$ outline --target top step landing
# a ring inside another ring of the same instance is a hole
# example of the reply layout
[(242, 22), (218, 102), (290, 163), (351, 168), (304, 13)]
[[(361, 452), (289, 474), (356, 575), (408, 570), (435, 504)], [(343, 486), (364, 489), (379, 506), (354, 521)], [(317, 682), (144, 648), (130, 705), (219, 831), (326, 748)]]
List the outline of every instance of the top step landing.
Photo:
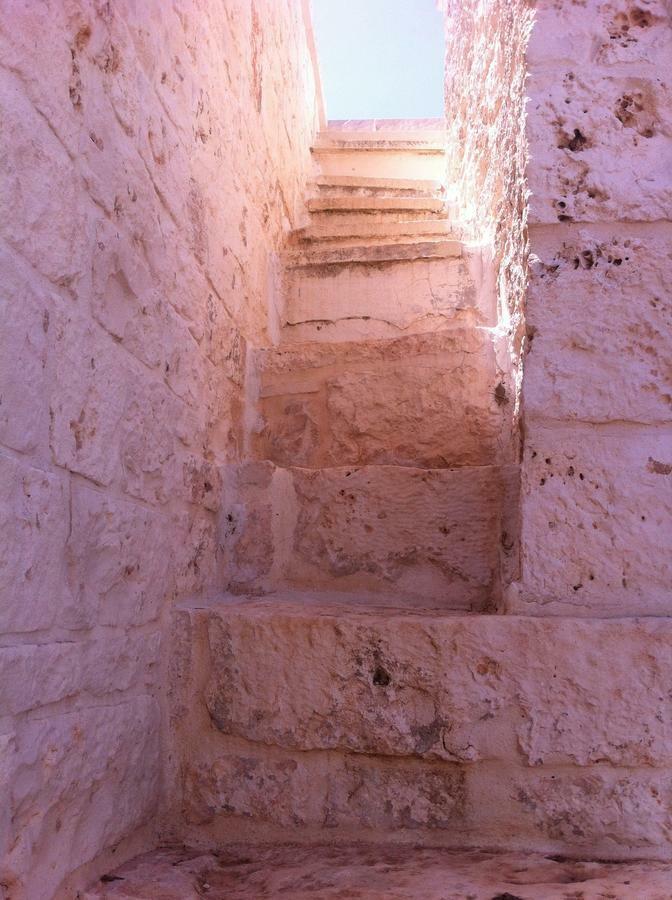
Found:
[(446, 141), (446, 134), (444, 130), (430, 131), (423, 130), (393, 131), (348, 131), (329, 129), (318, 134), (312, 149), (315, 153), (354, 150), (369, 150), (397, 152), (406, 151), (418, 153), (441, 154), (445, 153)]

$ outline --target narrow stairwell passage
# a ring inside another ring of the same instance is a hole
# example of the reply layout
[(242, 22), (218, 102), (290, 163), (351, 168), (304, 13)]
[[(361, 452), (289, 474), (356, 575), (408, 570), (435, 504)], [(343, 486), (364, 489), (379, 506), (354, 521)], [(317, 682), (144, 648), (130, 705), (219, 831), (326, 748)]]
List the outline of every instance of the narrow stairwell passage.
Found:
[(284, 307), (278, 346), (256, 351), (252, 365), (258, 391), (251, 447), (255, 459), (231, 473), (230, 495), (241, 499), (229, 509), (230, 589), (236, 593), (282, 590), (347, 592), (353, 603), (467, 612), (497, 611), (502, 599), (502, 572), (515, 552), (516, 469), (509, 436), (508, 410), (497, 395), (503, 377), (497, 363), (493, 333), (497, 314), (478, 253), (456, 239), (448, 214), (443, 183), (445, 136), (442, 131), (368, 131), (352, 128), (320, 134), (313, 149), (315, 175), (308, 192), (306, 225), (291, 235), (285, 256)]

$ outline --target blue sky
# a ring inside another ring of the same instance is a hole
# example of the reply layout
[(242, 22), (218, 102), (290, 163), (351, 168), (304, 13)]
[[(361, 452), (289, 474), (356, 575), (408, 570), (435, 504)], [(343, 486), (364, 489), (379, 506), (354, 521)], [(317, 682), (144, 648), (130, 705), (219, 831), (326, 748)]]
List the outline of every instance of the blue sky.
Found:
[(328, 119), (423, 118), (443, 115), (443, 66), (444, 44), (442, 15), (437, 11), (435, 0), (312, 0), (314, 26)]

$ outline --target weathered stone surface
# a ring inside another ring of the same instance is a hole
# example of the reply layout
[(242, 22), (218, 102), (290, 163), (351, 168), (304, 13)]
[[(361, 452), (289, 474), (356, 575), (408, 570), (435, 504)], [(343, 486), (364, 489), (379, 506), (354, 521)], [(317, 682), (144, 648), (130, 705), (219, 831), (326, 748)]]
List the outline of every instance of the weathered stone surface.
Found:
[(158, 801), (159, 713), (157, 703), (148, 697), (139, 697), (126, 703), (91, 708), (17, 724), (15, 732), (7, 736), (0, 763), (5, 787), (4, 807), (12, 817), (2, 834), (1, 872), (3, 885), (17, 897), (52, 897), (62, 879), (80, 865), (94, 858), (101, 848), (111, 845), (148, 820), (156, 811)]
[(166, 900), (198, 900), (206, 884), (208, 896), (216, 900), (273, 900), (284, 893), (296, 900), (312, 900), (316, 895), (327, 900), (364, 896), (369, 900), (463, 900), (491, 900), (496, 897), (525, 900), (566, 900), (580, 893), (582, 900), (600, 900), (605, 897), (663, 899), (669, 892), (672, 868), (669, 863), (640, 863), (620, 864), (552, 858), (521, 853), (502, 854), (380, 845), (326, 843), (318, 846), (285, 845), (270, 847), (251, 844), (233, 844), (215, 854), (182, 848), (156, 851), (133, 860), (113, 873), (119, 880), (95, 884), (84, 895), (83, 900), (111, 900), (115, 898), (154, 900), (158, 894)]
[(404, 331), (433, 330), (444, 324), (471, 316), (472, 320), (490, 322), (491, 309), (479, 307), (478, 291), (465, 259), (420, 259), (395, 262), (312, 266), (303, 268), (290, 268), (286, 276), (287, 296), (284, 324), (287, 340), (347, 340), (357, 336), (371, 339), (397, 336)]
[(630, 767), (671, 765), (669, 698), (666, 684), (672, 660), (670, 620), (597, 620), (502, 617), (447, 617), (349, 605), (326, 605), (314, 594), (305, 598), (283, 594), (262, 600), (214, 601), (205, 609), (195, 609), (176, 622), (176, 636), (190, 628), (192, 668), (199, 658), (203, 690), (181, 672), (219, 732), (263, 744), (305, 750), (340, 750), (382, 756), (415, 756), (469, 764), (494, 760), (536, 767), (560, 765), (590, 767), (600, 763)]
[(0, 7), (1, 201), (0, 246), (0, 503), (4, 527), (0, 541), (0, 688), (3, 804), (0, 814), (0, 892), (18, 900), (76, 896), (80, 885), (62, 880), (103, 853), (128, 853), (125, 842), (141, 824), (155, 829), (160, 768), (158, 707), (139, 693), (157, 689), (159, 619), (176, 595), (196, 596), (222, 579), (214, 513), (221, 501), (220, 465), (241, 453), (246, 345), (267, 340), (271, 278), (285, 230), (300, 223), (318, 105), (301, 4), (273, 3), (264, 10), (237, 0), (221, 9), (201, 0), (179, 10), (160, 2), (107, 4), (9, 1)]
[(0, 453), (0, 517), (5, 525), (0, 531), (0, 625), (3, 633), (40, 630), (58, 623), (72, 623), (76, 617), (76, 604), (68, 588), (65, 557), (65, 549), (69, 531), (69, 497), (68, 484), (62, 473), (47, 472)]
[(617, 768), (598, 764), (582, 771), (565, 767), (548, 767), (520, 770), (477, 767), (469, 772), (468, 789), (476, 811), (473, 821), (481, 826), (480, 839), (497, 839), (497, 835), (517, 835), (513, 840), (506, 840), (506, 846), (545, 849), (550, 852), (618, 859), (669, 858), (670, 829), (671, 825), (670, 804), (669, 768)]
[(184, 784), (185, 815), (188, 823), (199, 825), (212, 823), (223, 816), (287, 827), (353, 828), (406, 830), (446, 828), (463, 819), (466, 799), (463, 773), (448, 766), (420, 768), (406, 762), (374, 760), (337, 756), (327, 759), (293, 757), (267, 758), (257, 750), (240, 755), (235, 752), (211, 761), (185, 763)]
[(558, 77), (558, 71), (533, 74), (529, 88), (533, 99), (528, 128), (531, 152), (535, 161), (528, 174), (531, 189), (530, 222), (541, 223), (576, 221), (599, 222), (624, 220), (652, 222), (672, 216), (672, 192), (668, 175), (672, 161), (672, 123), (670, 90), (656, 73), (648, 77), (635, 69), (632, 73), (584, 73), (573, 63)]
[(602, 426), (528, 427), (522, 499), (522, 583), (510, 609), (521, 612), (564, 613), (587, 616), (637, 614), (667, 615), (670, 610), (670, 561), (672, 550), (672, 435), (668, 426), (648, 429), (616, 423)]
[[(50, 389), (49, 330), (56, 328), (51, 292), (45, 284), (40, 282), (21, 258), (6, 245), (0, 242), (0, 267), (2, 274), (0, 285), (0, 407), (0, 443), (22, 453), (31, 453), (42, 461), (48, 456), (49, 430), (48, 399)], [(22, 403), (27, 392), (31, 397), (31, 404)], [(17, 369), (21, 371), (21, 379), (16, 378)]]
[(84, 641), (62, 641), (50, 644), (24, 644), (0, 649), (0, 716), (16, 715), (64, 700), (84, 698), (89, 701), (134, 688), (148, 689), (154, 685), (158, 668), (159, 636), (157, 632), (143, 633), (132, 633), (119, 637), (106, 637)]
[(509, 547), (511, 528), (505, 513), (517, 491), (517, 467), (481, 467), (447, 470), (390, 466), (344, 467), (317, 470), (276, 468), (269, 463), (255, 463), (242, 467), (247, 483), (246, 503), (224, 505), (222, 527), (232, 566), (232, 586), (238, 589), (290, 585), (337, 590), (386, 592), (396, 596), (400, 605), (410, 602), (450, 609), (477, 610), (492, 607), (498, 600), (502, 540)]
[(558, 419), (600, 422), (628, 421), (650, 423), (670, 422), (672, 415), (672, 370), (668, 362), (671, 356), (672, 304), (668, 286), (672, 277), (671, 226), (659, 224), (654, 226), (612, 226), (533, 230), (536, 257), (527, 306), (527, 327), (530, 338), (523, 388), (526, 415)]
[(457, 329), (433, 335), (415, 335), (393, 341), (312, 345), (257, 354), (260, 388), (258, 435), (255, 442), (255, 453), (283, 465), (321, 466), (376, 463), (434, 467), (491, 464), (506, 456), (507, 446), (502, 434), (506, 406), (498, 404), (495, 392), (500, 380), (491, 337), (486, 330)]
[(90, 627), (95, 624), (116, 625), (138, 625), (155, 619), (173, 587), (171, 561), (163, 549), (171, 524), (169, 520), (137, 503), (116, 499), (85, 485), (73, 485), (72, 500), (72, 523), (67, 545), (69, 583), (77, 601), (78, 627)]
[(527, 50), (528, 65), (535, 70), (591, 67), (593, 71), (609, 71), (611, 66), (628, 66), (648, 73), (669, 66), (672, 47), (672, 34), (670, 30), (670, 12), (664, 0), (647, 0), (643, 4), (637, 0), (587, 0), (580, 15), (573, 4), (551, 0), (537, 0), (535, 24)]

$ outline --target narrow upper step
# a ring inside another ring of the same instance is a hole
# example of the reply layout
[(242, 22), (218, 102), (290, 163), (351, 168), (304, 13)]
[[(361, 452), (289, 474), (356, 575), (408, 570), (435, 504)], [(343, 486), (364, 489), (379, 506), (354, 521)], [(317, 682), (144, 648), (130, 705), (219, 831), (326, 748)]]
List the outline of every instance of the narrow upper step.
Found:
[(288, 268), (334, 265), (345, 265), (402, 261), (409, 261), (421, 259), (440, 259), (461, 257), (462, 245), (458, 240), (432, 240), (388, 243), (369, 243), (356, 245), (316, 247), (288, 252), (284, 258)]
[(323, 196), (309, 199), (307, 203), (309, 211), (344, 211), (348, 212), (357, 211), (400, 211), (419, 210), (440, 213), (445, 210), (445, 202), (440, 198), (414, 196), (410, 197), (400, 196), (379, 195), (377, 196)]
[(396, 221), (381, 220), (365, 214), (348, 216), (339, 215), (337, 219), (326, 222), (315, 221), (308, 226), (291, 233), (291, 243), (296, 244), (311, 242), (338, 242), (369, 238), (381, 242), (403, 239), (410, 236), (416, 236), (427, 240), (434, 239), (444, 239), (452, 233), (452, 226), (446, 219), (398, 217)]
[(370, 177), (346, 175), (321, 175), (315, 179), (314, 184), (321, 189), (344, 188), (377, 191), (402, 191), (417, 194), (422, 192), (437, 194), (443, 192), (443, 183), (437, 179), (425, 179)]
[(444, 131), (391, 131), (387, 132), (377, 131), (371, 132), (332, 130), (319, 133), (313, 148), (314, 152), (357, 149), (361, 150), (406, 151), (422, 153), (444, 154), (446, 145), (446, 136)]

